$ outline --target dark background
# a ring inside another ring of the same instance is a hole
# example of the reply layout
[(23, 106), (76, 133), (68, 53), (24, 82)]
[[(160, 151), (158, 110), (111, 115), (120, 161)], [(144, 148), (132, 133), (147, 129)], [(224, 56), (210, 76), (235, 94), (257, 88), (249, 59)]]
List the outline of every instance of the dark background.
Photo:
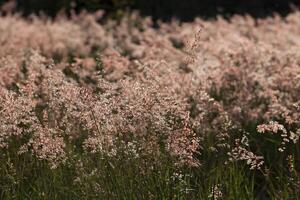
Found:
[[(78, 12), (84, 9), (91, 11), (102, 9), (106, 11), (106, 16), (113, 16), (117, 13), (123, 12), (127, 10), (138, 9), (143, 15), (151, 15), (155, 19), (162, 19), (167, 20), (175, 16), (183, 20), (191, 20), (196, 16), (200, 16), (206, 18), (213, 18), (218, 15), (222, 15), (228, 17), (233, 14), (249, 14), (257, 18), (261, 18), (272, 15), (275, 12), (281, 15), (287, 15), (292, 9), (290, 8), (299, 8), (300, 0), (72, 0), (16, 0), (10, 2), (16, 2), (11, 6), (15, 12), (15, 10), (20, 11), (26, 16), (32, 13), (39, 13), (42, 11), (51, 16), (55, 16), (57, 12), (63, 10), (68, 14), (72, 9)], [(0, 5), (2, 5), (10, 0), (0, 0)]]

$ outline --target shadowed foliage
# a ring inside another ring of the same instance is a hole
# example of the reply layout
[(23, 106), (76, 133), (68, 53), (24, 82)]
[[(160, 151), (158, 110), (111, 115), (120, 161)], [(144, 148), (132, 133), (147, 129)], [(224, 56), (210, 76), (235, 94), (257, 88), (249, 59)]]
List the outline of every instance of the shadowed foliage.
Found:
[(15, 0), (18, 10), (23, 12), (27, 15), (33, 12), (37, 12), (42, 11), (53, 16), (62, 9), (68, 12), (72, 9), (79, 11), (83, 9), (94, 11), (98, 9), (102, 9), (106, 11), (106, 13), (115, 15), (121, 11), (124, 11), (128, 9), (136, 9), (145, 15), (151, 15), (155, 19), (163, 19), (168, 20), (174, 17), (176, 17), (182, 20), (191, 20), (198, 15), (207, 18), (213, 18), (219, 15), (223, 15), (224, 17), (228, 17), (233, 14), (249, 14), (257, 18), (261, 18), (269, 16), (276, 12), (285, 15), (291, 11), (291, 5), (298, 7), (300, 3), (300, 0), (199, 0), (191, 0), (187, 1), (177, 0), (101, 0), (54, 0)]

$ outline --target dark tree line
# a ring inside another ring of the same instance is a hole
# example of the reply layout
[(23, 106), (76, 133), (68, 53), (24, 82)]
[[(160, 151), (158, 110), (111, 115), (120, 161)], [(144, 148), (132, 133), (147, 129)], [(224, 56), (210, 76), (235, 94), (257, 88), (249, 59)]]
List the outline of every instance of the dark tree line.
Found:
[[(121, 10), (136, 9), (140, 10), (141, 13), (147, 15), (151, 15), (155, 18), (169, 19), (173, 16), (186, 20), (191, 19), (196, 16), (213, 17), (220, 14), (226, 17), (236, 13), (243, 14), (247, 13), (255, 17), (264, 17), (276, 12), (284, 15), (291, 11), (291, 5), (299, 7), (300, 3), (300, 0), (15, 0), (16, 4), (16, 9), (23, 12), (26, 15), (33, 13), (38, 13), (41, 11), (49, 15), (54, 16), (58, 11), (63, 10), (67, 13), (71, 10), (74, 10), (78, 12), (83, 9), (90, 11), (101, 9), (105, 10), (109, 14), (114, 13)], [(0, 0), (3, 3), (10, 0)]]
[(255, 17), (265, 17), (270, 15), (276, 12), (280, 14), (284, 15), (290, 12), (293, 7), (299, 7), (300, 3), (300, 0), (185, 0), (147, 0), (145, 1), (137, 1), (136, 4), (138, 8), (148, 15), (153, 15), (151, 16), (158, 17), (169, 18), (174, 15), (187, 20), (191, 19), (199, 15), (205, 17), (214, 17), (217, 15), (229, 16), (233, 14), (249, 14)]

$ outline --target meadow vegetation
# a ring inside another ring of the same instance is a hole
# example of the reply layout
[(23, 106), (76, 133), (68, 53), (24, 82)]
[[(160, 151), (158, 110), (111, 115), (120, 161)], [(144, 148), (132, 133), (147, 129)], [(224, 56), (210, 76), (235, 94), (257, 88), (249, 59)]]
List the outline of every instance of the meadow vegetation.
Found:
[(82, 13), (69, 18), (62, 16), (52, 19), (34, 16), (24, 19), (17, 14), (0, 17), (0, 199), (181, 199), (231, 199), (300, 199), (300, 147), (299, 143), (300, 129), (300, 12), (296, 11), (285, 17), (275, 16), (264, 19), (236, 15), (227, 20), (221, 17), (208, 21), (197, 18), (192, 22), (185, 23), (174, 20), (168, 23), (158, 22), (155, 28), (151, 19), (134, 13), (124, 16), (120, 21), (108, 20), (104, 23), (97, 23), (104, 13), (98, 12), (94, 14)]

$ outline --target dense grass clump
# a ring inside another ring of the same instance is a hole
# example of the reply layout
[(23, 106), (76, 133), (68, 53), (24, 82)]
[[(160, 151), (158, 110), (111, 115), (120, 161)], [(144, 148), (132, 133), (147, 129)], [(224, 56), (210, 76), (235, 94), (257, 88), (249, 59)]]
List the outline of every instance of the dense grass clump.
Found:
[(211, 22), (198, 19), (190, 23), (182, 23), (175, 20), (169, 23), (158, 22), (158, 28), (154, 28), (151, 18), (142, 18), (135, 14), (127, 15), (119, 21), (109, 20), (102, 24), (97, 23), (102, 13), (73, 15), (70, 19), (62, 17), (53, 20), (34, 17), (25, 20), (15, 14), (0, 18), (0, 122), (0, 199), (201, 199), (299, 199), (300, 193), (299, 187), (300, 85), (300, 12), (295, 12), (284, 18), (277, 16), (262, 20), (255, 20), (248, 16), (234, 16), (228, 22), (221, 17)]

